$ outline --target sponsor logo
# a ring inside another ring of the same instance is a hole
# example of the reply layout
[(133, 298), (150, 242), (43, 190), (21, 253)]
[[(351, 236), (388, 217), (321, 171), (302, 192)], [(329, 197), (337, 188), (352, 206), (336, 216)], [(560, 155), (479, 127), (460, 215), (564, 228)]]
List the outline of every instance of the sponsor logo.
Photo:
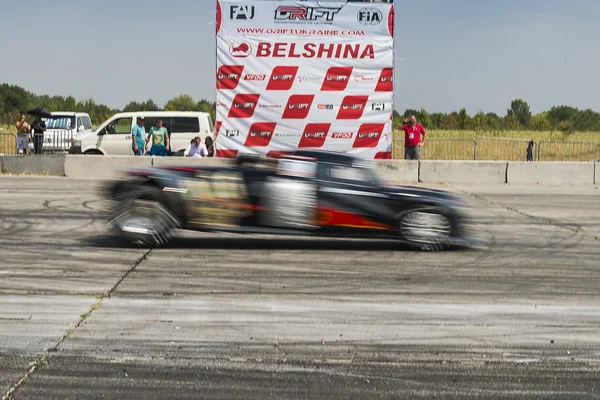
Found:
[(333, 110), (334, 106), (333, 104), (319, 104), (317, 107), (317, 109), (322, 110)]
[(360, 119), (362, 116), (369, 96), (346, 96), (343, 100), (339, 111), (337, 117), (338, 120), (351, 120)]
[(275, 133), (275, 136), (282, 137), (298, 137), (299, 135), (299, 133), (282, 133), (279, 132)]
[(354, 133), (352, 132), (333, 132), (332, 135), (332, 139), (350, 139), (353, 137)]
[(223, 65), (218, 68), (217, 74), (217, 89), (222, 90), (230, 89), (234, 89), (237, 87), (241, 77), (244, 66), (236, 65)]
[(296, 77), (299, 66), (276, 66), (273, 70), (270, 78), (266, 88), (268, 90), (290, 90), (292, 87)]
[(352, 148), (373, 148), (377, 146), (384, 130), (385, 124), (362, 124), (359, 128)]
[(247, 74), (245, 75), (244, 76), (244, 80), (255, 81), (264, 81), (266, 78), (266, 74)]
[(218, 101), (216, 103), (217, 108), (218, 107), (225, 107), (226, 105), (225, 103)]
[(339, 7), (308, 7), (286, 6), (279, 6), (275, 11), (274, 20), (279, 23), (291, 21), (300, 23), (321, 22), (327, 22), (331, 23), (334, 19), (335, 15), (342, 9)]
[(268, 146), (271, 140), (275, 130), (277, 123), (265, 122), (260, 122), (252, 124), (249, 130), (244, 146), (253, 147), (263, 147)]
[(321, 91), (344, 91), (346, 88), (353, 70), (353, 67), (330, 67), (328, 70), (324, 80), (321, 87)]
[(253, 115), (259, 100), (260, 96), (259, 94), (237, 94), (234, 98), (233, 102), (228, 115), (229, 118), (251, 118)]
[(225, 130), (223, 133), (224, 136), (229, 137), (235, 137), (240, 135), (240, 131), (239, 130), (231, 129), (225, 129)]
[(354, 79), (356, 82), (368, 82), (375, 81), (376, 78), (370, 76), (364, 75), (356, 75), (355, 74)]
[(289, 99), (286, 106), (281, 119), (303, 119), (307, 117), (311, 108), (315, 95), (292, 95)]
[(230, 45), (229, 50), (231, 56), (238, 58), (244, 58), (249, 56), (252, 52), (252, 48), (249, 44), (244, 42), (240, 43), (235, 43), (235, 42)]
[(250, 5), (230, 5), (230, 19), (241, 20), (250, 20), (254, 18), (255, 12), (254, 6)]
[[(276, 43), (260, 42), (257, 48), (256, 57), (293, 58), (324, 58), (347, 59), (363, 59), (367, 58), (371, 59), (375, 59), (374, 46), (371, 44), (342, 44), (306, 43), (302, 46), (296, 43)], [(250, 45), (243, 43), (236, 47), (244, 46), (235, 54), (246, 54), (242, 56), (235, 55), (230, 48), (231, 54), (236, 57), (247, 57), (251, 52)], [(247, 53), (243, 53), (242, 50), (247, 50)]]
[(383, 103), (372, 103), (372, 110), (375, 111), (381, 111), (385, 110), (385, 104)]
[(316, 81), (320, 81), (324, 78), (321, 76), (297, 76), (297, 80), (301, 83), (301, 82)]
[(303, 148), (310, 147), (315, 148), (322, 147), (326, 140), (331, 124), (323, 123), (311, 123), (306, 125), (298, 146), (299, 148)]
[(389, 92), (393, 91), (393, 68), (384, 68), (381, 73), (376, 86), (375, 92)]
[(259, 108), (282, 108), (282, 106), (277, 104), (261, 104), (260, 103)]
[(377, 25), (381, 23), (383, 19), (382, 13), (378, 9), (372, 8), (364, 8), (359, 10), (357, 14), (357, 18), (360, 23), (364, 25)]

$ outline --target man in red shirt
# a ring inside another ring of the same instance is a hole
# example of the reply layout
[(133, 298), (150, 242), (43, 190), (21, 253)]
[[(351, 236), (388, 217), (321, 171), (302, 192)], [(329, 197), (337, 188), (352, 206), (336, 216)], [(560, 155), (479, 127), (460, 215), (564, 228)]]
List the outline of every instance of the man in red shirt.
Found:
[[(405, 159), (417, 160), (421, 158), (421, 148), (425, 143), (425, 135), (426, 133), (422, 125), (417, 123), (415, 115), (411, 115), (409, 121), (402, 126), (402, 129), (405, 133)], [(423, 139), (421, 142), (421, 135), (423, 135)]]

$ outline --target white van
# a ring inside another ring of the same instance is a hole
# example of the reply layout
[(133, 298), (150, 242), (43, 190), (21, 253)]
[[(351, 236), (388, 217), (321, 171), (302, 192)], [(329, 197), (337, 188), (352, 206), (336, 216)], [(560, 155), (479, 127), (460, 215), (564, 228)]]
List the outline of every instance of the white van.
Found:
[[(41, 117), (46, 126), (46, 130), (44, 133), (43, 151), (68, 151), (73, 141), (79, 137), (89, 133), (93, 132), (90, 115), (86, 113), (63, 111), (53, 112), (51, 117)], [(35, 149), (32, 141), (29, 145), (31, 153)]]
[(214, 140), (214, 126), (209, 113), (201, 112), (165, 112), (157, 111), (155, 112), (134, 112), (120, 113), (113, 116), (100, 125), (94, 132), (81, 136), (75, 141), (69, 151), (70, 154), (119, 155), (133, 155), (131, 132), (133, 128), (137, 123), (137, 118), (144, 117), (145, 121), (144, 127), (147, 134), (159, 118), (163, 120), (163, 125), (167, 130), (170, 137), (171, 151), (181, 156), (194, 137), (199, 136), (204, 143), (207, 136)]

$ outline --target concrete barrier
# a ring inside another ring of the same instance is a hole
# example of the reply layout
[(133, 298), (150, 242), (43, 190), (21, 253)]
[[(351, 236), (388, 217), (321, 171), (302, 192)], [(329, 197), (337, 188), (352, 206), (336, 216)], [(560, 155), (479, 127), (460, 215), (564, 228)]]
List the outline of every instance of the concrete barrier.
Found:
[(471, 184), (475, 183), (480, 184), (501, 184), (506, 183), (506, 179), (507, 161), (435, 161), (424, 160), (420, 162), (419, 181), (426, 183), (461, 183)]
[(233, 164), (234, 159), (224, 158), (207, 158), (197, 159), (186, 157), (152, 157), (152, 164), (154, 167), (169, 166), (194, 167), (192, 166), (225, 166)]
[(7, 173), (19, 175), (23, 174), (61, 176), (65, 176), (65, 155), (45, 156), (34, 156), (12, 155), (2, 156), (1, 168), (3, 173)]
[(378, 160), (376, 163), (379, 176), (384, 180), (391, 183), (415, 183), (419, 182), (419, 162), (415, 161), (399, 160)]
[(594, 184), (595, 180), (595, 167), (594, 162), (509, 162), (507, 171), (508, 183), (523, 184), (562, 185)]
[(148, 168), (152, 166), (152, 158), (142, 156), (138, 157), (130, 156), (114, 156), (92, 155), (70, 155), (65, 157), (65, 164), (64, 169), (66, 177), (89, 178), (112, 178), (120, 176), (123, 169), (138, 167), (143, 168)]
[(594, 165), (594, 184), (600, 184), (600, 170), (599, 172), (600, 165), (600, 161), (596, 161)]

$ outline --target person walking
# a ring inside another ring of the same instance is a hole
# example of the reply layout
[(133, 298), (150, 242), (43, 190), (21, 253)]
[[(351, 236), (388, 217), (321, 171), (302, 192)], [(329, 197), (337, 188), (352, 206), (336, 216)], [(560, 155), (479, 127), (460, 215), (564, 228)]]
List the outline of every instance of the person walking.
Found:
[(34, 118), (35, 118), (31, 125), (31, 130), (33, 131), (33, 135), (34, 153), (37, 154), (42, 154), (43, 145), (44, 133), (46, 129), (45, 123), (41, 120), (41, 116), (37, 113)]
[(142, 156), (144, 153), (146, 135), (145, 126), (144, 128), (145, 118), (143, 117), (137, 117), (137, 123), (132, 129), (131, 133), (133, 154), (136, 156)]
[(153, 156), (166, 156), (167, 149), (170, 149), (170, 141), (167, 130), (163, 126), (163, 122), (160, 118), (156, 120), (156, 125), (151, 128), (149, 134), (146, 139), (146, 143), (152, 140), (151, 144), (150, 155)]
[(199, 158), (207, 157), (209, 153), (206, 146), (201, 142), (201, 138), (197, 136), (192, 140), (190, 144), (187, 148), (184, 153), (184, 157), (188, 157)]
[(28, 149), (30, 140), (30, 126), (26, 119), (26, 114), (22, 111), (19, 121), (16, 122), (17, 138), (17, 150), (18, 154), (27, 154)]
[[(405, 133), (405, 159), (412, 160), (419, 160), (421, 157), (421, 149), (425, 143), (425, 138), (426, 132), (422, 125), (417, 123), (415, 115), (411, 115), (409, 121), (405, 121), (404, 126), (403, 124), (402, 129)], [(421, 142), (421, 135), (423, 136)]]

